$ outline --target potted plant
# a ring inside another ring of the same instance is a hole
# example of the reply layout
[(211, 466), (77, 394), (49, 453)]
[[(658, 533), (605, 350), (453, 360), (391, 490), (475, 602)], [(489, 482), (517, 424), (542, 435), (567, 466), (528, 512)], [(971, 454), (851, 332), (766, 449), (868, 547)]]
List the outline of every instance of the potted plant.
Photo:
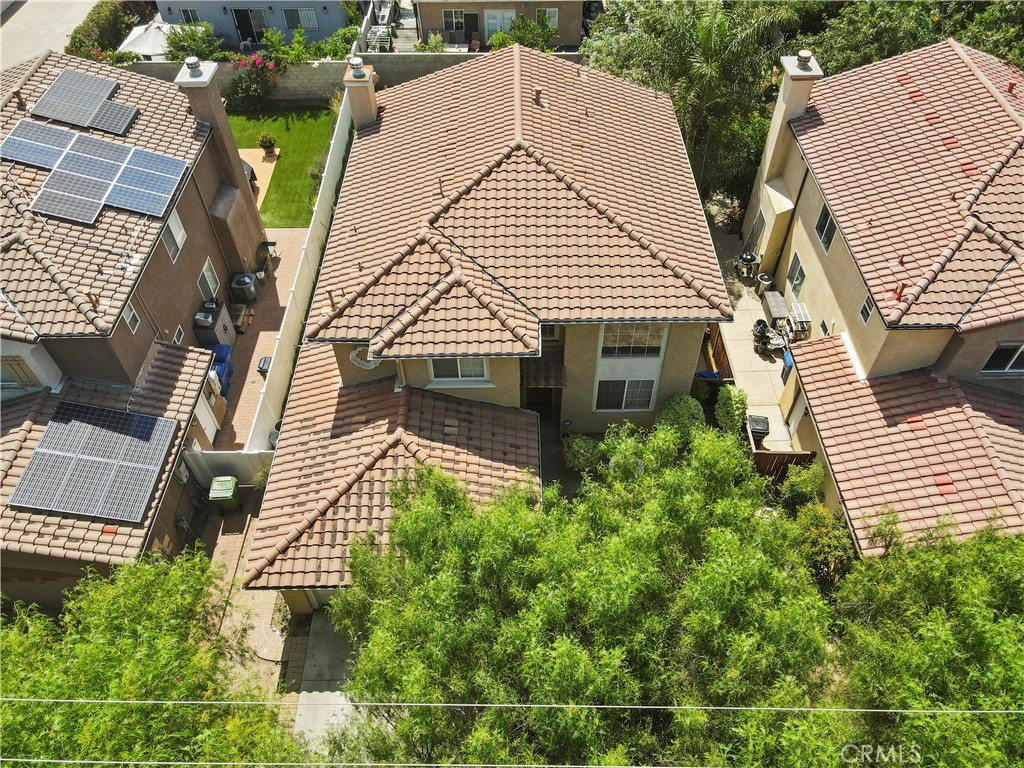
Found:
[(264, 130), (259, 136), (257, 140), (258, 144), (264, 151), (266, 156), (273, 156), (275, 151), (276, 139), (274, 135)]

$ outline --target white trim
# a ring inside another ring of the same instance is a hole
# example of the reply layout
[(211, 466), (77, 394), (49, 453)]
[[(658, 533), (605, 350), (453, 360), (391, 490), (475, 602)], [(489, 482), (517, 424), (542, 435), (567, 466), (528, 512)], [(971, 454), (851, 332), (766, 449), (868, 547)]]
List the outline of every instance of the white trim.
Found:
[(187, 234), (175, 210), (172, 210), (167, 218), (165, 226), (160, 236), (160, 239), (168, 253), (172, 263), (176, 263), (182, 249), (184, 243), (187, 238)]
[(184, 337), (184, 332), (182, 326), (178, 325), (174, 334), (172, 338), (172, 343), (176, 345), (181, 345)]
[[(210, 258), (207, 258), (202, 271), (196, 282), (205, 301), (216, 299), (221, 283), (219, 276), (218, 276)], [(215, 283), (211, 287), (207, 273), (208, 268)], [(207, 295), (207, 289), (212, 290), (212, 295)]]
[(806, 273), (798, 254), (795, 250), (786, 274), (786, 282), (793, 297), (794, 301), (798, 299), (803, 287), (806, 282)]
[(859, 311), (859, 316), (865, 326), (870, 319), (870, 318), (876, 307), (870, 293), (868, 293)]
[[(602, 378), (595, 381), (592, 410), (597, 413), (644, 413), (653, 411), (657, 396), (660, 377), (650, 378), (640, 378), (636, 377), (623, 379), (619, 378)], [(625, 381), (622, 398), (623, 405), (631, 383), (651, 381), (652, 386), (649, 404), (646, 408), (598, 408), (599, 387), (602, 382), (611, 382), (614, 381)]]
[(129, 300), (126, 304), (125, 311), (123, 317), (127, 326), (133, 335), (135, 334), (138, 329), (141, 322), (139, 315)]
[[(1024, 341), (1006, 340), (997, 342), (995, 348), (986, 360), (979, 372), (979, 374), (985, 377), (1012, 376), (1019, 376), (1024, 375), (1024, 371), (1019, 368), (1010, 368), (1009, 366), (1018, 361), (1024, 358)], [(984, 365), (987, 365), (999, 350), (1001, 348), (1013, 348), (1015, 346), (1017, 351), (1012, 356), (1005, 367), (1001, 369), (985, 369)]]
[[(487, 358), (437, 358), (447, 360), (454, 360), (459, 370), (459, 377), (443, 377), (435, 375), (434, 366), (437, 359), (429, 359), (429, 372), (431, 384), (437, 383), (437, 387), (446, 388), (454, 387), (491, 386), (490, 377), (489, 362)], [(483, 364), (483, 377), (462, 376), (462, 360), (480, 360)]]

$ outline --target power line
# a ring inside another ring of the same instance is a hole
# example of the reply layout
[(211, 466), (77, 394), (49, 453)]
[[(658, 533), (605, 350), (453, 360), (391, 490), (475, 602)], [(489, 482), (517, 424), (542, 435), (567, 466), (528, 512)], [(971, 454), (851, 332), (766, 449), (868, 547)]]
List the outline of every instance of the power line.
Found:
[[(919, 709), (774, 706), (684, 705), (578, 704), (546, 703), (470, 703), (428, 702), (360, 702), (335, 701), (331, 702), (318, 702), (316, 706), (334, 706), (358, 708), (372, 708), (523, 709), (619, 710), (624, 711), (736, 711), (800, 713), (895, 714), (930, 715), (1001, 715), (1024, 716), (1024, 710), (1016, 709)], [(53, 699), (0, 697), (0, 703), (79, 704), (165, 706), (297, 706), (297, 702), (281, 701), (220, 700), (214, 701), (196, 700)]]

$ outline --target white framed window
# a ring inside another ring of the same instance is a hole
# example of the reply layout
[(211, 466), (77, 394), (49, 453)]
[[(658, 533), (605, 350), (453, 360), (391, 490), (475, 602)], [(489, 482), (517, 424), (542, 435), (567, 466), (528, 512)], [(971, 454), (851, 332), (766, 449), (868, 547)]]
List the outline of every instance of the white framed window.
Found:
[(201, 24), (201, 19), (197, 9), (182, 8), (180, 11), (181, 17), (181, 23), (186, 24)]
[(820, 324), (820, 329), (823, 336), (827, 336), (830, 335), (830, 330), (828, 325), (823, 319)]
[(981, 369), (983, 373), (1012, 373), (1017, 374), (1024, 373), (1024, 342), (1001, 342)]
[(866, 324), (875, 308), (875, 305), (871, 296), (868, 294), (864, 301), (861, 308), (860, 307), (859, 315), (863, 323)]
[(41, 386), (40, 382), (23, 357), (16, 355), (3, 355), (0, 359), (0, 385), (5, 388), (16, 389), (31, 389)]
[(249, 9), (251, 23), (255, 34), (257, 42), (261, 42), (264, 33), (267, 28), (265, 13), (262, 9)]
[(168, 217), (164, 228), (161, 234), (161, 240), (170, 257), (171, 262), (175, 263), (186, 239), (187, 235), (177, 214), (176, 211), (172, 211)]
[(445, 31), (460, 31), (465, 29), (464, 11), (460, 9), (442, 9), (443, 25)]
[(140, 324), (140, 319), (138, 314), (131, 302), (127, 302), (124, 317), (125, 322), (132, 334), (135, 334)]
[(823, 204), (815, 226), (815, 231), (825, 253), (827, 254), (834, 239), (835, 234), (837, 230), (836, 225), (828, 209), (827, 204)]
[(489, 372), (486, 358), (440, 358), (430, 360), (432, 381), (454, 381), (485, 382), (489, 380)]
[(487, 40), (500, 30), (509, 32), (511, 24), (515, 17), (515, 11), (495, 10), (484, 10), (484, 36)]
[(799, 257), (795, 251), (787, 274), (787, 282), (793, 295), (794, 300), (798, 299), (801, 290), (805, 280), (805, 273), (800, 261)]
[(182, 326), (178, 325), (172, 339), (172, 343), (176, 345), (181, 345), (184, 337), (184, 332)]
[(211, 260), (208, 258), (205, 264), (202, 272), (197, 282), (201, 293), (205, 300), (215, 299), (221, 285)]
[(621, 358), (625, 357), (656, 358), (661, 356), (667, 325), (663, 323), (642, 322), (630, 323), (621, 323), (605, 324), (602, 329), (601, 358)]
[(652, 408), (655, 383), (655, 379), (615, 379), (598, 381), (595, 403), (595, 411), (648, 411)]
[(545, 21), (550, 28), (557, 29), (558, 27), (558, 8), (539, 8), (536, 12), (536, 20), (539, 25), (543, 26)]
[(305, 31), (313, 31), (318, 30), (318, 22), (315, 9), (310, 7), (294, 9), (288, 8), (283, 10), (287, 29), (292, 30), (301, 28)]
[(560, 326), (549, 324), (542, 324), (540, 330), (540, 338), (545, 341), (558, 341), (560, 337)]

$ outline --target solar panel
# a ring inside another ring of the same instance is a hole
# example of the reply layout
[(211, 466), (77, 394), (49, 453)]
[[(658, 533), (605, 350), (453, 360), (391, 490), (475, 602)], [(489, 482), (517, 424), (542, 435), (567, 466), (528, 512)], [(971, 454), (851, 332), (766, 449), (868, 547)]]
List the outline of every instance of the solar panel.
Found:
[(96, 201), (102, 204), (106, 197), (111, 185), (110, 181), (83, 176), (58, 169), (51, 172), (41, 187), (41, 191), (51, 191)]
[(127, 163), (129, 166), (141, 168), (153, 172), (171, 176), (180, 177), (187, 165), (183, 160), (165, 155), (139, 149), (135, 149)]
[(71, 151), (88, 156), (106, 160), (123, 165), (129, 158), (133, 151), (131, 147), (111, 141), (81, 134), (72, 134), (74, 141), (70, 148)]
[(30, 110), (33, 115), (85, 127), (91, 127), (122, 135), (138, 113), (138, 108), (109, 101), (118, 88), (116, 81), (65, 68)]
[(117, 163), (70, 151), (65, 154), (59, 165), (60, 170), (97, 179), (101, 179), (112, 182), (116, 179), (123, 166)]
[(10, 136), (40, 144), (66, 149), (75, 139), (76, 134), (65, 129), (26, 119), (21, 119), (11, 131)]
[(103, 207), (103, 201), (88, 199), (54, 191), (41, 189), (30, 206), (30, 210), (41, 214), (48, 215), (67, 220), (90, 224), (95, 221)]
[(112, 206), (158, 217), (163, 217), (169, 202), (169, 197), (144, 191), (136, 188), (114, 184), (107, 197), (107, 204)]
[(177, 429), (177, 421), (74, 403), (62, 403), (47, 426), (10, 498), (10, 506), (138, 523), (144, 515), (162, 470)]
[(63, 149), (34, 143), (9, 136), (0, 146), (0, 158), (10, 160), (44, 168), (53, 168), (64, 153)]
[(124, 134), (139, 112), (137, 108), (132, 106), (104, 100), (99, 106), (96, 112), (89, 122), (89, 127), (120, 135)]

